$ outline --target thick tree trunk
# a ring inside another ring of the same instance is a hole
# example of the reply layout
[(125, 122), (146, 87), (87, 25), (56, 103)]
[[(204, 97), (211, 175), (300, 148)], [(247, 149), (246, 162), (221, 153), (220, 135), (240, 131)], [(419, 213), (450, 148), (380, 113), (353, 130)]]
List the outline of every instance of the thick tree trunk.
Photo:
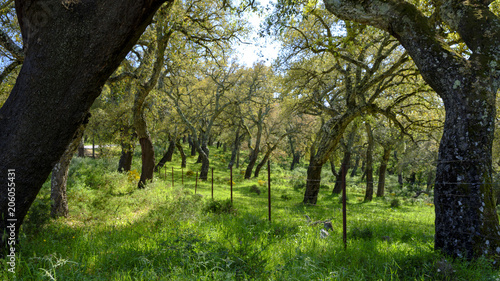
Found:
[(53, 218), (64, 217), (68, 217), (69, 212), (66, 189), (67, 191), (67, 181), (69, 168), (71, 160), (75, 152), (79, 148), (80, 142), (83, 138), (83, 134), (87, 124), (83, 124), (78, 130), (75, 137), (66, 150), (59, 161), (52, 169), (51, 182), (51, 217)]
[(308, 187), (305, 191), (303, 203), (308, 204), (316, 204), (318, 195), (320, 189), (321, 177), (322, 164), (318, 162), (311, 161), (307, 171), (307, 179), (306, 186)]
[(377, 192), (376, 196), (379, 197), (384, 197), (385, 193), (385, 176), (387, 168), (388, 163), (390, 158), (391, 148), (389, 147), (384, 147), (384, 149), (380, 166), (379, 170), (378, 183)]
[(139, 139), (141, 147), (142, 162), (141, 175), (138, 184), (139, 189), (145, 188), (146, 184), (152, 181), (154, 173), (155, 163), (154, 148), (150, 137), (144, 137)]
[[(435, 224), (436, 229), (435, 248), (456, 256), (462, 256), (468, 258), (500, 253), (500, 231), (495, 205), (492, 182), (492, 160), (491, 155), (495, 117), (496, 113), (494, 93), (487, 94), (488, 85), (483, 85), (487, 87), (477, 89), (471, 88), (455, 99), (453, 103), (446, 101), (446, 117), (444, 131), (439, 150), (439, 158), (437, 166), (434, 197), (436, 217)], [(462, 112), (464, 107), (468, 113), (465, 116)]]
[[(16, 0), (16, 10), (22, 33), (25, 56), (25, 60), (11, 94), (0, 110), (0, 182), (4, 183), (11, 182), (15, 183), (16, 214), (8, 213), (9, 198), (6, 187), (0, 190), (0, 208), (1, 212), (0, 231), (18, 236), (19, 229), (27, 212), (54, 165), (61, 157), (81, 124), (85, 122), (90, 107), (101, 91), (103, 85), (127, 54), (150, 22), (155, 12), (164, 1), (160, 0), (144, 1), (127, 0), (117, 1), (72, 1), (69, 9), (58, 0), (36, 1), (24, 1)], [(2, 236), (0, 255), (5, 252), (8, 236)], [(16, 218), (15, 223), (6, 220)]]
[(434, 25), (413, 5), (406, 1), (367, 1), (341, 0), (325, 0), (325, 5), (329, 11), (344, 19), (357, 21), (384, 29), (397, 38), (411, 56), (425, 80), (443, 100), (446, 113), (443, 135), (440, 143), (435, 186), (435, 248), (455, 257), (478, 258), (482, 256), (498, 257), (500, 253), (500, 228), (493, 197), (492, 178), (492, 145), (496, 112), (496, 95), (500, 85), (500, 69), (497, 64), (500, 53), (500, 18), (489, 9), (490, 1), (443, 1), (438, 10), (440, 19), (453, 30), (457, 32), (470, 50), (470, 55), (464, 57), (450, 48), (437, 33)]
[(373, 197), (374, 190), (373, 167), (373, 148), (374, 146), (373, 133), (370, 125), (369, 122), (365, 122), (365, 126), (368, 138), (368, 144), (366, 154), (366, 191), (364, 201), (368, 202), (372, 201)]

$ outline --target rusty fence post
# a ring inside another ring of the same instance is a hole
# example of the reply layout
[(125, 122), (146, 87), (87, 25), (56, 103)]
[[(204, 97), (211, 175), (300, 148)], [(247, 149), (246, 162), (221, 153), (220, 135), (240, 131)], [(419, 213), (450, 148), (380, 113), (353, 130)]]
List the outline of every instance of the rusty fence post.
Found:
[(231, 166), (230, 171), (230, 192), (231, 204), (233, 204), (233, 170)]
[(346, 192), (346, 165), (342, 164), (342, 197), (343, 211), (342, 209), (343, 217), (343, 238), (344, 248), (346, 251), (347, 247), (347, 231), (346, 227), (347, 223), (346, 212), (346, 203), (347, 199)]
[(270, 165), (270, 161), (269, 159), (267, 164), (268, 180), (268, 212), (269, 222), (271, 222), (271, 174)]
[(197, 190), (198, 178), (198, 172), (196, 172), (195, 185), (195, 194), (197, 194)]

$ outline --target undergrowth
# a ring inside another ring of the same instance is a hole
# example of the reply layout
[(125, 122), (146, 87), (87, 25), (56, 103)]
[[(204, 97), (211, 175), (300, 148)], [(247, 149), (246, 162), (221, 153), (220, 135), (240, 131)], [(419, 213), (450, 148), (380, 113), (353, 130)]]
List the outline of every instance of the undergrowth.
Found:
[[(171, 187), (171, 174), (156, 174), (155, 180), (144, 189), (137, 189), (134, 175), (115, 172), (117, 157), (109, 159), (74, 159), (71, 165), (68, 193), (70, 217), (55, 220), (49, 218), (50, 186), (46, 183), (30, 211), (20, 234), (21, 248), (16, 257), (16, 280), (500, 280), (499, 273), (488, 260), (471, 261), (451, 260), (433, 250), (434, 216), (431, 196), (406, 197), (394, 178), (388, 178), (388, 195), (368, 203), (363, 202), (364, 183), (358, 177), (348, 178), (347, 241), (345, 250), (342, 238), (342, 214), (339, 196), (330, 194), (334, 184), (333, 177), (325, 171), (326, 178), (316, 206), (302, 205), (303, 185), (306, 171), (303, 167), (289, 173), (278, 165), (272, 165), (272, 222), (268, 221), (267, 198), (267, 175), (263, 173), (260, 179), (244, 180), (242, 174), (235, 169), (233, 203), (230, 199), (229, 173), (224, 164), (214, 161), (214, 198), (211, 197), (211, 180), (198, 182), (195, 195), (195, 178), (184, 175), (184, 184), (180, 183), (180, 163), (167, 163), (175, 168), (175, 185)], [(197, 159), (189, 158), (186, 171), (198, 171), (201, 165), (192, 163)], [(4, 270), (0, 275), (0, 280), (11, 280), (14, 275)], [(325, 220), (331, 221), (334, 230), (322, 230)], [(214, 148), (218, 159), (227, 159), (226, 155)], [(132, 169), (140, 170), (137, 156)], [(6, 262), (2, 262), (2, 270), (7, 268)]]

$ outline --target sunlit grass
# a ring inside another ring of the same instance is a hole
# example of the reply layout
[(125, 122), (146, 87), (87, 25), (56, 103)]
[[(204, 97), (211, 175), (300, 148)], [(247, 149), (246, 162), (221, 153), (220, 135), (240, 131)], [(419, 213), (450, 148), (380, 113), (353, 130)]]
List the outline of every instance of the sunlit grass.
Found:
[[(395, 179), (389, 178), (390, 189), (386, 198), (376, 198), (373, 202), (363, 203), (363, 184), (358, 177), (350, 178), (348, 183), (347, 228), (348, 237), (346, 250), (342, 238), (342, 207), (338, 196), (330, 195), (333, 180), (325, 170), (324, 183), (331, 188), (321, 189), (317, 206), (302, 205), (303, 189), (293, 189), (294, 180), (304, 180), (305, 169), (289, 172), (272, 164), (272, 222), (268, 222), (267, 195), (267, 176), (264, 171), (259, 179), (245, 180), (239, 169), (235, 169), (233, 177), (233, 208), (216, 214), (206, 211), (211, 197), (211, 174), (208, 181), (198, 181), (195, 195), (195, 176), (186, 176), (187, 171), (198, 171), (201, 164), (193, 164), (195, 158), (188, 158), (189, 165), (184, 171), (184, 185), (179, 162), (167, 163), (166, 178), (164, 169), (146, 189), (138, 190), (128, 175), (115, 172), (117, 159), (86, 159), (73, 160), (68, 190), (70, 217), (54, 220), (48, 219), (49, 185), (45, 185), (21, 233), (22, 249), (18, 252), (16, 280), (295, 280), (497, 280), (499, 274), (487, 262), (446, 261), (444, 257), (433, 251), (434, 217), (432, 198), (409, 199), (401, 196), (404, 192), (394, 185)], [(214, 148), (217, 153), (214, 163), (214, 199), (221, 202), (230, 198), (229, 171), (223, 161), (229, 156)], [(326, 219), (332, 221), (333, 229), (326, 238), (321, 238), (320, 232)], [(393, 199), (401, 200), (400, 207), (390, 207)], [(174, 188), (171, 181), (171, 166), (174, 166)], [(140, 171), (137, 156), (133, 168)], [(4, 271), (0, 277), (13, 277)], [(254, 191), (259, 188), (260, 195)]]

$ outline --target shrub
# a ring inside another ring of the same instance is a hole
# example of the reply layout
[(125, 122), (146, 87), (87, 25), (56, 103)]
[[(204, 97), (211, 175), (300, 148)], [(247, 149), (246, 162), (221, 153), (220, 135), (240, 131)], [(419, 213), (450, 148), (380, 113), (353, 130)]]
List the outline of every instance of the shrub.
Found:
[(391, 207), (396, 208), (400, 207), (401, 203), (399, 199), (395, 198), (391, 200), (390, 205)]
[(223, 200), (219, 200), (209, 199), (205, 204), (203, 208), (203, 212), (207, 213), (222, 214), (224, 213), (229, 214), (234, 213), (235, 211), (232, 204), (230, 199)]
[(292, 179), (291, 181), (290, 179), (290, 184), (293, 188), (294, 190), (298, 190), (297, 191), (302, 189), (305, 188), (306, 184), (305, 181), (296, 179)]
[(185, 175), (188, 177), (194, 176), (195, 174), (196, 173), (191, 170), (187, 170)]
[(282, 194), (281, 196), (281, 200), (282, 199), (286, 201), (293, 199), (292, 198), (290, 195), (286, 194)]
[(250, 193), (256, 193), (258, 195), (262, 194), (261, 193), (261, 191), (258, 186), (254, 184), (254, 185), (251, 186), (249, 190)]

